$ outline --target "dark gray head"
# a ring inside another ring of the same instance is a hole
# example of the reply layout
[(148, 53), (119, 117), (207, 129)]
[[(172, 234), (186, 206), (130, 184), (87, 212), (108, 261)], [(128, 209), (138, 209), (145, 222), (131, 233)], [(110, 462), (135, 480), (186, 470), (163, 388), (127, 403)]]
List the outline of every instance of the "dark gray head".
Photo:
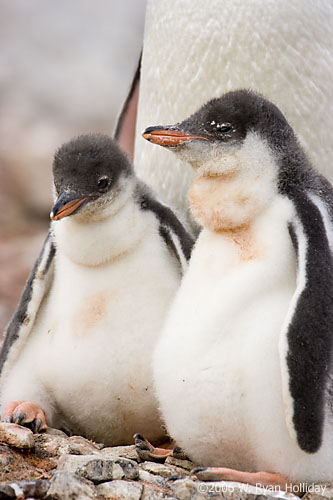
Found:
[(147, 128), (143, 133), (143, 137), (151, 142), (170, 148), (182, 158), (196, 168), (201, 166), (209, 157), (216, 160), (226, 155), (231, 155), (240, 150), (250, 134), (254, 135), (269, 146), (270, 150), (274, 151), (277, 155), (282, 155), (291, 147), (298, 147), (296, 138), (290, 126), (278, 108), (259, 94), (246, 90), (239, 90), (227, 93), (220, 98), (213, 99), (203, 106), (194, 114), (182, 122), (172, 126), (156, 126)]
[(120, 149), (114, 140), (104, 135), (90, 134), (79, 136), (66, 143), (59, 148), (54, 157), (53, 168), (54, 183), (57, 199), (52, 209), (50, 216), (52, 220), (58, 220), (82, 210), (93, 212), (106, 205), (114, 202), (122, 188), (122, 181), (133, 175), (133, 170), (126, 156)]

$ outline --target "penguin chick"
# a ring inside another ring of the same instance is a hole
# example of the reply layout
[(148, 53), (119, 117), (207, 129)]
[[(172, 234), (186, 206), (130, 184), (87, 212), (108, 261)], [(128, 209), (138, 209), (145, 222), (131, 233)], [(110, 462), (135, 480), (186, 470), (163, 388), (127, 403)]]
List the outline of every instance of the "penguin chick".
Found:
[[(285, 485), (285, 475), (292, 481), (331, 481), (333, 457), (332, 341), (333, 337), (333, 264), (332, 260), (333, 228), (333, 191), (328, 181), (313, 170), (293, 131), (277, 107), (261, 96), (246, 90), (239, 90), (210, 101), (188, 119), (174, 126), (147, 128), (142, 136), (153, 143), (167, 147), (193, 166), (196, 176), (188, 194), (192, 214), (203, 228), (193, 251), (188, 271), (176, 297), (154, 354), (154, 377), (162, 414), (170, 434), (190, 458), (204, 466), (217, 465), (234, 469), (210, 469), (198, 473), (201, 478), (242, 480), (246, 482)], [(257, 474), (266, 469), (276, 475)]]
[(46, 428), (46, 424), (111, 445), (130, 443), (135, 430), (143, 429), (155, 440), (159, 440), (163, 434), (152, 387), (151, 354), (170, 303), (174, 296), (190, 255), (193, 241), (171, 210), (157, 201), (147, 187), (137, 179), (128, 160), (113, 140), (104, 135), (82, 135), (65, 144), (56, 152), (53, 165), (54, 187), (56, 200), (50, 215), (52, 222), (45, 245), (28, 281), (18, 308), (8, 328), (0, 357), (2, 414), (5, 420), (28, 425), (35, 430)]

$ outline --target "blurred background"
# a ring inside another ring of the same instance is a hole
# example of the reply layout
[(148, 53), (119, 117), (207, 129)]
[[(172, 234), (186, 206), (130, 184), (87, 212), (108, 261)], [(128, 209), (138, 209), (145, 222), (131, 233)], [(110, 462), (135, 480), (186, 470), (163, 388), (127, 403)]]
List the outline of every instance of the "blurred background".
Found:
[(36, 0), (2, 0), (0, 22), (0, 272), (0, 336), (15, 309), (27, 276), (41, 248), (49, 223), (49, 213), (52, 203), (52, 183), (51, 168), (54, 152), (63, 142), (80, 133), (93, 132), (112, 133), (136, 67), (142, 44), (146, 0)]

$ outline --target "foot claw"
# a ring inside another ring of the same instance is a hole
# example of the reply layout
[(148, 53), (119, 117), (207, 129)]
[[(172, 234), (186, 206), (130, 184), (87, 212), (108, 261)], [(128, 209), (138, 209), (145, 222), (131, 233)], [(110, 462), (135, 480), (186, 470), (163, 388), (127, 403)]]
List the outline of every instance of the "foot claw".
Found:
[(166, 482), (172, 482), (174, 481), (188, 478), (188, 475), (180, 474), (175, 474), (170, 476), (169, 475), (166, 479)]
[(40, 418), (36, 418), (34, 422), (32, 422), (32, 429), (33, 433), (38, 433), (41, 429), (43, 425), (43, 423), (41, 419)]
[[(139, 456), (142, 460), (145, 460), (157, 462), (164, 462), (168, 456), (173, 456), (178, 459), (181, 453), (182, 458), (184, 455), (179, 447), (172, 449), (154, 447), (143, 435), (139, 434), (135, 434), (134, 436), (136, 451)], [(174, 450), (176, 450), (176, 454), (174, 454)]]
[(196, 467), (191, 470), (191, 474), (195, 474), (194, 475), (198, 473), (202, 472), (206, 470), (206, 467), (196, 466), (198, 467)]
[(6, 404), (2, 417), (2, 420), (8, 423), (13, 423), (25, 426), (31, 429), (35, 433), (46, 431), (47, 427), (45, 415), (43, 411), (35, 403), (19, 400), (21, 401), (14, 401)]
[(189, 460), (189, 459), (185, 453), (180, 447), (176, 446), (175, 446), (172, 451), (171, 456), (174, 458), (181, 460)]
[(137, 440), (138, 442), (141, 441), (146, 442), (149, 446), (150, 444), (148, 440), (146, 440), (146, 439), (142, 434), (138, 433), (137, 433), (133, 436), (136, 444)]
[(24, 422), (25, 422), (27, 417), (25, 413), (26, 412), (21, 411), (17, 413), (14, 413), (13, 416), (13, 423), (20, 425)]
[[(136, 451), (138, 455), (142, 460), (147, 461), (156, 461), (156, 458), (154, 456), (154, 451), (155, 449), (147, 439), (142, 435), (137, 433), (134, 436), (135, 445)], [(164, 461), (165, 459), (164, 457), (162, 460), (160, 456), (158, 461)]]
[(244, 482), (237, 475), (238, 471), (234, 471), (230, 469), (227, 469), (219, 467), (199, 467), (192, 468), (191, 474), (195, 475), (199, 480), (204, 481), (231, 481), (236, 480), (234, 481)]

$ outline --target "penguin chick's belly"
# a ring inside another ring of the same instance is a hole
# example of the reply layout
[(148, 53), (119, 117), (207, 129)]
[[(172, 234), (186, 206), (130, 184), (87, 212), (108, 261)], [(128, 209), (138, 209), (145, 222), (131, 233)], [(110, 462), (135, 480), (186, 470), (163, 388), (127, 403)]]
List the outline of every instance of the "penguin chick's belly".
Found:
[(150, 257), (150, 265), (142, 270), (142, 256), (138, 250), (134, 254), (121, 257), (116, 265), (112, 264), (95, 268), (81, 267), (79, 273), (76, 265), (64, 257), (58, 257), (62, 262), (58, 265), (54, 286), (43, 308), (30, 345), (29, 355), (35, 358), (38, 379), (42, 380), (48, 394), (52, 397), (64, 420), (73, 432), (82, 433), (92, 439), (114, 445), (132, 442), (134, 432), (142, 432), (154, 440), (160, 438), (163, 434), (158, 416), (157, 405), (152, 387), (151, 354), (161, 329), (168, 306), (175, 294), (179, 283), (179, 270), (171, 265), (166, 269), (161, 265), (159, 251)]
[(170, 434), (192, 459), (200, 465), (217, 465), (247, 470), (280, 470), (287, 453), (299, 454), (297, 445), (289, 436), (285, 421), (279, 353), (279, 337), (296, 285), (296, 267), (295, 254), (288, 230), (288, 207), (278, 205), (253, 225), (246, 239), (252, 249), (242, 248), (239, 237), (203, 231), (193, 252), (189, 270), (180, 288), (154, 355), (154, 375), (162, 413)]

